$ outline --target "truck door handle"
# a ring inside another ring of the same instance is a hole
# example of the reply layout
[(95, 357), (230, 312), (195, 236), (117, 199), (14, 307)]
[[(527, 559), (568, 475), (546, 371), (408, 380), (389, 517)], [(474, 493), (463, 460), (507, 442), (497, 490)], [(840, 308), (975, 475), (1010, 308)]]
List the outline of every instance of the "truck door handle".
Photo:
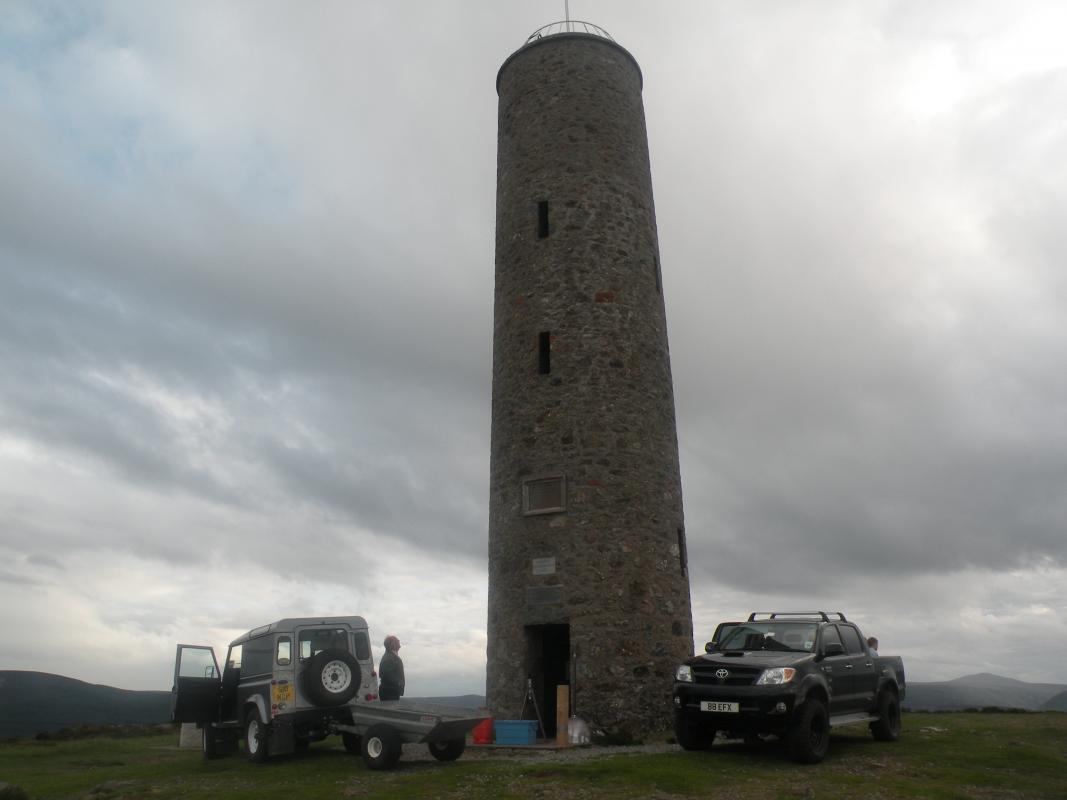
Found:
[(866, 661), (865, 664), (866, 667), (871, 667), (873, 666), (873, 662), (871, 661)]
[(844, 668), (850, 670), (854, 668), (854, 666), (852, 663), (844, 664)]

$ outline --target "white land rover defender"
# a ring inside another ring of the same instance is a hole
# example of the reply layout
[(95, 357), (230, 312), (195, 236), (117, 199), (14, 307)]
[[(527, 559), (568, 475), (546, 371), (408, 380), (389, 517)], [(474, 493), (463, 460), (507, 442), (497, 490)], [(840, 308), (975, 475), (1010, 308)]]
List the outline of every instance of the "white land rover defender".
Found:
[(254, 629), (232, 641), (221, 673), (212, 647), (178, 644), (172, 692), (172, 721), (194, 723), (203, 730), (203, 756), (210, 759), (234, 753), (243, 737), (247, 756), (252, 762), (264, 762), (271, 756), (293, 753), (332, 734), (341, 734), (346, 751), (361, 755), (372, 770), (392, 767), (401, 755), (401, 742), (425, 742), (437, 760), (455, 760), (465, 749), (465, 734), (484, 718), (464, 710), (394, 701), (381, 703), (366, 621), (357, 615), (319, 618), (288, 618)]

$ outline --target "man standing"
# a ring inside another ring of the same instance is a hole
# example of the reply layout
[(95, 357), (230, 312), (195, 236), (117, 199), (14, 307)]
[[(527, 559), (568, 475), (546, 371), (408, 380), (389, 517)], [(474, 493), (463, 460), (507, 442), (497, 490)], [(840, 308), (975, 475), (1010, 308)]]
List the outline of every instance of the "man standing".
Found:
[(405, 682), (403, 663), (398, 654), (401, 645), (399, 639), (395, 635), (390, 635), (385, 638), (383, 645), (386, 651), (379, 662), (379, 698), (383, 701), (398, 700), (404, 694)]

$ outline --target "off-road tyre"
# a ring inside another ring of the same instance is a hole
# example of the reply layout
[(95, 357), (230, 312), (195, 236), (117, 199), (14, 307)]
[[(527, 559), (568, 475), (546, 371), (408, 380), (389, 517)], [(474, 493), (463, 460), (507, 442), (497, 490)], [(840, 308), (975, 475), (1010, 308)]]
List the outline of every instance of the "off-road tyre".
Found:
[(674, 722), (675, 738), (679, 745), (686, 751), (701, 751), (709, 749), (715, 737), (715, 731), (692, 725), (680, 714), (676, 714)]
[(361, 747), (363, 760), (368, 768), (374, 770), (384, 770), (393, 767), (401, 756), (401, 740), (396, 731), (387, 725), (372, 725), (362, 737)]
[(232, 755), (238, 751), (241, 737), (240, 731), (235, 729), (228, 729), (216, 738), (216, 749), (220, 756), (228, 756)]
[(351, 653), (338, 649), (326, 649), (312, 656), (304, 666), (302, 674), (302, 687), (304, 695), (312, 704), (322, 707), (343, 705), (353, 698), (361, 685), (361, 672), (359, 663)]
[(829, 747), (830, 729), (826, 706), (820, 699), (809, 698), (797, 709), (787, 731), (786, 738), (788, 749), (793, 759), (801, 763), (813, 764), (821, 762), (825, 756)]
[(899, 701), (895, 693), (887, 689), (882, 691), (879, 696), (877, 712), (879, 719), (871, 723), (869, 727), (875, 740), (889, 742), (898, 741), (901, 731), (901, 715)]
[(265, 763), (269, 757), (269, 727), (261, 718), (257, 709), (252, 707), (246, 716), (244, 725), (246, 753), (249, 760), (254, 763)]
[(440, 761), (455, 761), (462, 755), (465, 749), (466, 743), (465, 738), (457, 738), (445, 741), (431, 742), (428, 745), (431, 755), (436, 759)]
[(362, 751), (361, 747), (362, 741), (359, 735), (347, 732), (342, 732), (341, 735), (345, 751), (352, 755), (361, 755)]
[(213, 760), (222, 757), (223, 753), (216, 736), (216, 731), (209, 725), (205, 724), (202, 728), (202, 751), (204, 760)]

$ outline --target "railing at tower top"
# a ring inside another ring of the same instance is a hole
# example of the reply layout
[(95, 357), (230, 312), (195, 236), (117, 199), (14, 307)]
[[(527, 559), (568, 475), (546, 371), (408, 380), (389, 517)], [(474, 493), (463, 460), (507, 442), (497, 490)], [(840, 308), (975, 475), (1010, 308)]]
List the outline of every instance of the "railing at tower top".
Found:
[(576, 20), (567, 20), (552, 23), (539, 29), (529, 36), (524, 44), (528, 44), (539, 39), (555, 35), (567, 33), (581, 33), (596, 36), (614, 41), (610, 34), (602, 28), (594, 24)]

